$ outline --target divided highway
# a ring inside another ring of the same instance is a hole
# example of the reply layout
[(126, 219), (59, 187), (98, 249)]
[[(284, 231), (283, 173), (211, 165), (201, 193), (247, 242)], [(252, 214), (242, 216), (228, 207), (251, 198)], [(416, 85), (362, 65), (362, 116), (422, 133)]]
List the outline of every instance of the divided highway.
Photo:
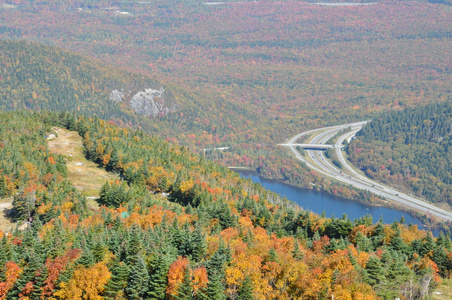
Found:
[[(452, 213), (432, 205), (426, 202), (412, 196), (396, 190), (394, 188), (383, 185), (357, 173), (349, 164), (343, 155), (342, 146), (342, 142), (346, 139), (352, 138), (368, 121), (360, 122), (321, 128), (308, 131), (299, 134), (290, 139), (287, 143), (279, 145), (289, 147), (296, 157), (312, 169), (322, 174), (360, 189), (367, 190), (373, 193), (384, 197), (388, 200), (398, 203), (418, 211), (420, 211), (452, 222)], [(330, 138), (335, 137), (338, 133), (347, 128), (352, 129), (337, 137), (336, 143), (333, 146), (336, 152), (337, 156), (343, 167), (341, 170), (325, 158), (323, 151), (313, 150), (320, 145), (325, 144)], [(299, 146), (303, 147), (309, 156), (311, 161), (302, 156), (296, 148)], [(299, 144), (296, 142), (301, 136), (311, 135), (310, 141)], [(310, 144), (315, 147), (309, 147)]]

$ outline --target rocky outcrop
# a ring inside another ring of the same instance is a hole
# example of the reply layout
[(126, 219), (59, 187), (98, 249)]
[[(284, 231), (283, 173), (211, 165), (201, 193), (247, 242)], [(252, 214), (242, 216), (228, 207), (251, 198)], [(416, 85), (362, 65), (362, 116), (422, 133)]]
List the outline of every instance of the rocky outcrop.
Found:
[(159, 90), (149, 89), (145, 89), (145, 91), (140, 91), (133, 96), (130, 101), (130, 105), (135, 112), (139, 114), (151, 116), (156, 116), (160, 114), (167, 114), (173, 110), (165, 105), (165, 99), (164, 95), (165, 91), (162, 86)]
[[(116, 102), (120, 102), (127, 101), (127, 97), (130, 99), (129, 104), (134, 111), (138, 114), (155, 117), (165, 115), (176, 110), (175, 105), (169, 105), (165, 97), (165, 91), (163, 87), (158, 90), (151, 89), (146, 89), (143, 91), (139, 91), (135, 93), (130, 91), (126, 95), (122, 90), (120, 91), (115, 89), (111, 92), (109, 96), (110, 100)], [(131, 98), (128, 97), (133, 94)]]
[(114, 101), (115, 102), (120, 102), (124, 101), (124, 93), (115, 89), (115, 90), (112, 91), (109, 96), (110, 100)]

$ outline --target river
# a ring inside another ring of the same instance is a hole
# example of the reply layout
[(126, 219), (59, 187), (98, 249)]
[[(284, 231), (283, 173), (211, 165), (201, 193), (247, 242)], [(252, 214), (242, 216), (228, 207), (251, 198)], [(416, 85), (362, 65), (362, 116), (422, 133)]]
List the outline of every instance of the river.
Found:
[[(407, 213), (390, 208), (384, 207), (377, 207), (364, 204), (350, 200), (334, 196), (328, 193), (310, 190), (297, 187), (272, 180), (269, 180), (259, 177), (255, 172), (241, 169), (233, 169), (243, 177), (249, 178), (255, 182), (261, 184), (266, 188), (282, 196), (286, 196), (290, 200), (303, 208), (318, 214), (325, 212), (326, 216), (330, 217), (334, 214), (335, 217), (340, 218), (344, 213), (352, 220), (359, 218), (370, 213), (376, 223), (381, 217), (384, 223), (390, 224), (396, 220), (399, 221), (403, 215), (407, 224), (417, 224), (419, 229), (426, 229), (418, 218)], [(439, 233), (439, 230), (431, 230), (436, 237)]]

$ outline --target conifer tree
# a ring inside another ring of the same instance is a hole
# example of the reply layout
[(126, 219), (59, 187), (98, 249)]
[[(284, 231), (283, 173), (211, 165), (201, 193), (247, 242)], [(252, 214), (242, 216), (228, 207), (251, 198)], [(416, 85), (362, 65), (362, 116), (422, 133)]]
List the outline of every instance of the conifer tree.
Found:
[(214, 272), (209, 273), (208, 280), (209, 278), (209, 282), (208, 282), (206, 294), (207, 294), (209, 300), (224, 300), (226, 299), (226, 295), (224, 293), (225, 288), (223, 282), (222, 284), (222, 279), (224, 275), (217, 271), (212, 271)]
[(192, 257), (194, 261), (198, 261), (202, 259), (204, 257), (207, 246), (205, 240), (205, 238), (202, 232), (202, 227), (200, 226), (196, 226), (196, 228), (193, 234), (192, 242), (193, 246)]
[(176, 293), (175, 299), (178, 300), (189, 300), (193, 299), (193, 288), (192, 283), (191, 272), (192, 272), (188, 264), (184, 271), (184, 277), (183, 282), (181, 282), (177, 288)]
[(127, 286), (125, 289), (127, 295), (129, 299), (140, 299), (145, 297), (148, 291), (149, 276), (146, 265), (142, 257), (140, 256), (135, 264), (131, 269), (129, 278)]
[(107, 250), (105, 245), (101, 242), (97, 242), (94, 247), (92, 251), (93, 256), (96, 262), (103, 260), (105, 255), (108, 250)]
[(33, 289), (31, 296), (32, 300), (37, 299), (35, 300), (41, 299), (42, 291), (43, 293), (42, 287), (45, 280), (47, 279), (48, 275), (48, 269), (44, 266), (36, 272), (36, 275), (34, 280)]
[(365, 268), (367, 274), (366, 278), (367, 282), (368, 283), (373, 286), (377, 285), (379, 283), (384, 280), (385, 276), (385, 272), (382, 264), (379, 258), (374, 256), (371, 256), (368, 261)]
[(41, 262), (38, 256), (34, 255), (34, 251), (30, 252), (32, 253), (27, 253), (28, 259), (28, 264), (27, 264), (18, 280), (15, 283), (12, 289), (8, 293), (8, 299), (19, 299), (19, 295), (22, 291), (28, 282), (34, 282), (36, 275), (36, 273), (41, 266)]
[(78, 260), (78, 264), (88, 267), (92, 266), (95, 262), (95, 258), (93, 254), (89, 248), (86, 248), (83, 252), (81, 256)]
[(430, 251), (434, 250), (435, 246), (435, 244), (431, 233), (428, 233), (426, 237), (423, 240), (423, 242), (420, 251), (421, 256), (423, 256), (430, 252)]
[(12, 246), (9, 241), (6, 235), (7, 234), (3, 235), (2, 239), (0, 243), (0, 262), (3, 267), (3, 265), (4, 263), (11, 260), (12, 258)]
[(245, 278), (241, 286), (237, 296), (237, 300), (253, 300), (253, 289), (251, 279), (249, 276), (245, 276)]
[(131, 231), (129, 236), (128, 243), (127, 251), (129, 256), (132, 256), (139, 255), (143, 247), (141, 240), (140, 231), (138, 227), (134, 226)]
[(0, 198), (6, 196), (7, 194), (7, 187), (6, 180), (4, 176), (0, 176)]
[(150, 271), (149, 290), (148, 295), (150, 299), (164, 299), (165, 295), (165, 291), (167, 286), (167, 276), (169, 265), (164, 256), (160, 254), (156, 254), (150, 262)]
[(129, 277), (129, 269), (126, 263), (116, 260), (112, 268), (112, 275), (109, 281), (105, 287), (105, 291), (104, 291), (106, 299), (115, 299), (116, 295), (124, 294), (125, 287), (126, 288)]

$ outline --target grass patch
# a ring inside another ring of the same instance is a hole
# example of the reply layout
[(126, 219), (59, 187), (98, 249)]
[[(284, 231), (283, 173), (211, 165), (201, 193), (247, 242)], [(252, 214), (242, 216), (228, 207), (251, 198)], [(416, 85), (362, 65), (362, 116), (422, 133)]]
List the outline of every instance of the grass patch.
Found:
[(48, 145), (51, 152), (65, 156), (68, 172), (68, 178), (73, 184), (87, 199), (88, 204), (93, 208), (98, 208), (98, 204), (96, 200), (99, 196), (100, 189), (106, 182), (119, 178), (117, 174), (111, 173), (106, 171), (95, 163), (86, 159), (84, 155), (84, 148), (82, 142), (82, 137), (76, 132), (60, 128), (52, 128), (57, 133), (57, 137), (48, 141)]
[(452, 299), (452, 279), (443, 279), (441, 285), (436, 288), (430, 295), (432, 300), (447, 300)]

